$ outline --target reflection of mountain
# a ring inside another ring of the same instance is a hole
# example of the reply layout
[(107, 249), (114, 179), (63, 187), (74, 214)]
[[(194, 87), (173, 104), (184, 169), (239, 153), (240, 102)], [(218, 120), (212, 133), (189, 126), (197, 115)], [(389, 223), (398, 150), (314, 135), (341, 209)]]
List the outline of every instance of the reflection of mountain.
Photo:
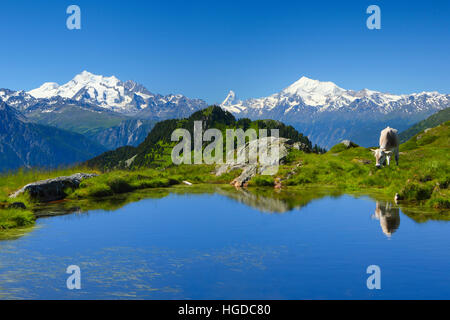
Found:
[(399, 208), (392, 205), (392, 203), (388, 202), (381, 201), (377, 201), (376, 204), (375, 214), (375, 218), (380, 221), (380, 225), (384, 234), (385, 234), (389, 237), (399, 228), (400, 222)]

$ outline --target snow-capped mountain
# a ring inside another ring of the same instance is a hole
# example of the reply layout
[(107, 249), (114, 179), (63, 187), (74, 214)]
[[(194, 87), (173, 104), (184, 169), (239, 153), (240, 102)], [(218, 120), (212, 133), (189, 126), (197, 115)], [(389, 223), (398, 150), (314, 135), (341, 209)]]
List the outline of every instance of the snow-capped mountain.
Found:
[[(237, 99), (235, 93), (231, 90), (220, 106), (238, 117), (247, 117), (253, 119), (276, 119), (293, 125), (301, 132), (307, 134), (312, 141), (328, 148), (343, 139), (352, 139), (363, 145), (376, 145), (377, 136), (377, 130), (386, 125), (396, 126), (399, 130), (403, 130), (413, 123), (421, 120), (433, 113), (450, 106), (450, 95), (436, 92), (427, 92), (398, 95), (365, 89), (358, 91), (344, 89), (331, 82), (324, 82), (303, 77), (281, 91), (270, 96), (254, 99), (248, 99), (244, 101)], [(372, 135), (365, 135), (365, 130), (376, 130)]]
[(36, 103), (36, 99), (35, 98), (24, 91), (15, 91), (7, 89), (0, 89), (0, 101), (4, 101), (6, 103), (10, 106), (18, 110), (22, 111), (26, 109), (35, 103)]
[(166, 95), (154, 94), (150, 92), (142, 85), (130, 80), (124, 82), (118, 79), (114, 76), (107, 77), (100, 75), (96, 75), (86, 71), (83, 71), (67, 83), (62, 85), (52, 82), (45, 83), (39, 87), (28, 92), (28, 94), (37, 99), (49, 99), (55, 97), (60, 97), (69, 99), (102, 107), (111, 111), (127, 114), (134, 114), (147, 108), (152, 109), (145, 113), (149, 116), (156, 107), (156, 112), (160, 112), (160, 108), (177, 106), (180, 109), (193, 109), (197, 110), (207, 105), (204, 101), (197, 99), (192, 100), (180, 95)]
[[(0, 103), (5, 102), (22, 115), (22, 121), (55, 127), (83, 134), (87, 137), (96, 141), (108, 148), (118, 147), (125, 143), (139, 144), (146, 136), (153, 126), (154, 122), (167, 119), (187, 117), (194, 112), (207, 107), (206, 101), (198, 99), (190, 99), (180, 94), (161, 95), (149, 92), (144, 86), (133, 81), (122, 82), (114, 76), (106, 77), (83, 71), (67, 83), (62, 85), (52, 82), (45, 83), (38, 88), (28, 91), (15, 91), (7, 89), (0, 89)], [(115, 142), (109, 135), (116, 137)]]

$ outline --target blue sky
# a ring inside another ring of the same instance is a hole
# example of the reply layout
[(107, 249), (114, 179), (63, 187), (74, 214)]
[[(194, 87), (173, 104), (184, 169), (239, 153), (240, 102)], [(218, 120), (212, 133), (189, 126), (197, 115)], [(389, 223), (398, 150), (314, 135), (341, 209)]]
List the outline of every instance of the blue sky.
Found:
[[(365, 88), (396, 93), (407, 93), (421, 91), (437, 91), (450, 94), (450, 1), (231, 1), (93, 1), (27, 1), (17, 0), (2, 3), (0, 14), (1, 37), (0, 46), (0, 87), (30, 90), (46, 82), (64, 83), (83, 70), (105, 75), (114, 75), (123, 80), (131, 79), (144, 84), (152, 93), (181, 93), (193, 98), (202, 98), (211, 103), (220, 102), (232, 88), (240, 98), (267, 96), (282, 89), (304, 75), (314, 79), (332, 81), (344, 88), (357, 90)], [(68, 30), (66, 26), (66, 9), (71, 3), (81, 7), (82, 30)], [(366, 7), (375, 3), (381, 7), (381, 30), (366, 29)]]

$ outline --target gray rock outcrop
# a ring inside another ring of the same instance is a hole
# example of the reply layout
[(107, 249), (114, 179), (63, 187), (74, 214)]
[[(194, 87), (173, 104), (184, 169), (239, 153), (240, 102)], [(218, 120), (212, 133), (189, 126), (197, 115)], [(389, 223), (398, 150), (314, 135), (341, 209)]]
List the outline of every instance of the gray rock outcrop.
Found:
[[(230, 183), (237, 187), (245, 186), (248, 181), (257, 173), (261, 174), (272, 175), (276, 173), (278, 169), (278, 165), (283, 163), (290, 149), (294, 147), (292, 143), (291, 144), (288, 138), (265, 137), (251, 141), (240, 147), (236, 151), (236, 158), (239, 159), (241, 157), (247, 160), (241, 163), (227, 164), (220, 165), (216, 169), (216, 177), (233, 170), (242, 169), (242, 173)], [(272, 150), (278, 145), (278, 157), (271, 157), (270, 149)], [(249, 157), (258, 155), (259, 162), (257, 163), (249, 161)], [(261, 163), (261, 159), (259, 159), (259, 154), (265, 154), (270, 156), (267, 159)]]
[(350, 148), (358, 147), (359, 146), (355, 143), (349, 140), (345, 140), (341, 141), (341, 145), (342, 143), (347, 149)]
[(76, 189), (80, 186), (81, 181), (97, 176), (96, 174), (77, 173), (70, 176), (63, 176), (52, 179), (44, 180), (31, 183), (25, 186), (11, 195), (10, 198), (15, 198), (20, 195), (24, 193), (29, 193), (30, 197), (41, 202), (46, 202), (59, 200), (63, 199), (67, 196), (65, 192), (66, 188)]

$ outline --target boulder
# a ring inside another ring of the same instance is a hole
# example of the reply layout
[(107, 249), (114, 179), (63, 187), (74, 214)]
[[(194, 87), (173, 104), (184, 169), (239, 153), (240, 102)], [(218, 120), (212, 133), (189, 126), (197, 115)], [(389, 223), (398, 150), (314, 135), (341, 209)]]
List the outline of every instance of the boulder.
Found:
[(15, 198), (20, 195), (26, 192), (30, 195), (31, 198), (37, 200), (41, 202), (46, 202), (59, 200), (63, 199), (67, 196), (65, 192), (66, 188), (76, 189), (80, 186), (81, 181), (97, 176), (96, 174), (77, 173), (70, 176), (65, 176), (59, 177), (52, 179), (44, 180), (28, 184), (22, 188), (11, 195), (10, 198)]
[(233, 180), (230, 184), (236, 187), (241, 187), (245, 185), (257, 172), (257, 166), (253, 164), (247, 164), (249, 165), (245, 166), (240, 176), (239, 176)]
[(359, 146), (355, 143), (349, 140), (345, 140), (341, 141), (341, 145), (342, 143), (347, 149), (352, 148), (358, 147)]
[(276, 174), (278, 170), (278, 165), (283, 163), (289, 151), (293, 146), (288, 139), (284, 138), (269, 137), (265, 137), (248, 142), (236, 150), (236, 158), (239, 160), (240, 156), (249, 155), (258, 155), (258, 151), (264, 154), (271, 154), (267, 151), (272, 150), (272, 146), (279, 146), (277, 158), (266, 159), (266, 163), (249, 163), (248, 158), (245, 163), (223, 164), (216, 168), (216, 177), (233, 170), (242, 169), (241, 175), (233, 180), (231, 184), (237, 187), (245, 186), (248, 181), (257, 173), (261, 174), (270, 175)]

